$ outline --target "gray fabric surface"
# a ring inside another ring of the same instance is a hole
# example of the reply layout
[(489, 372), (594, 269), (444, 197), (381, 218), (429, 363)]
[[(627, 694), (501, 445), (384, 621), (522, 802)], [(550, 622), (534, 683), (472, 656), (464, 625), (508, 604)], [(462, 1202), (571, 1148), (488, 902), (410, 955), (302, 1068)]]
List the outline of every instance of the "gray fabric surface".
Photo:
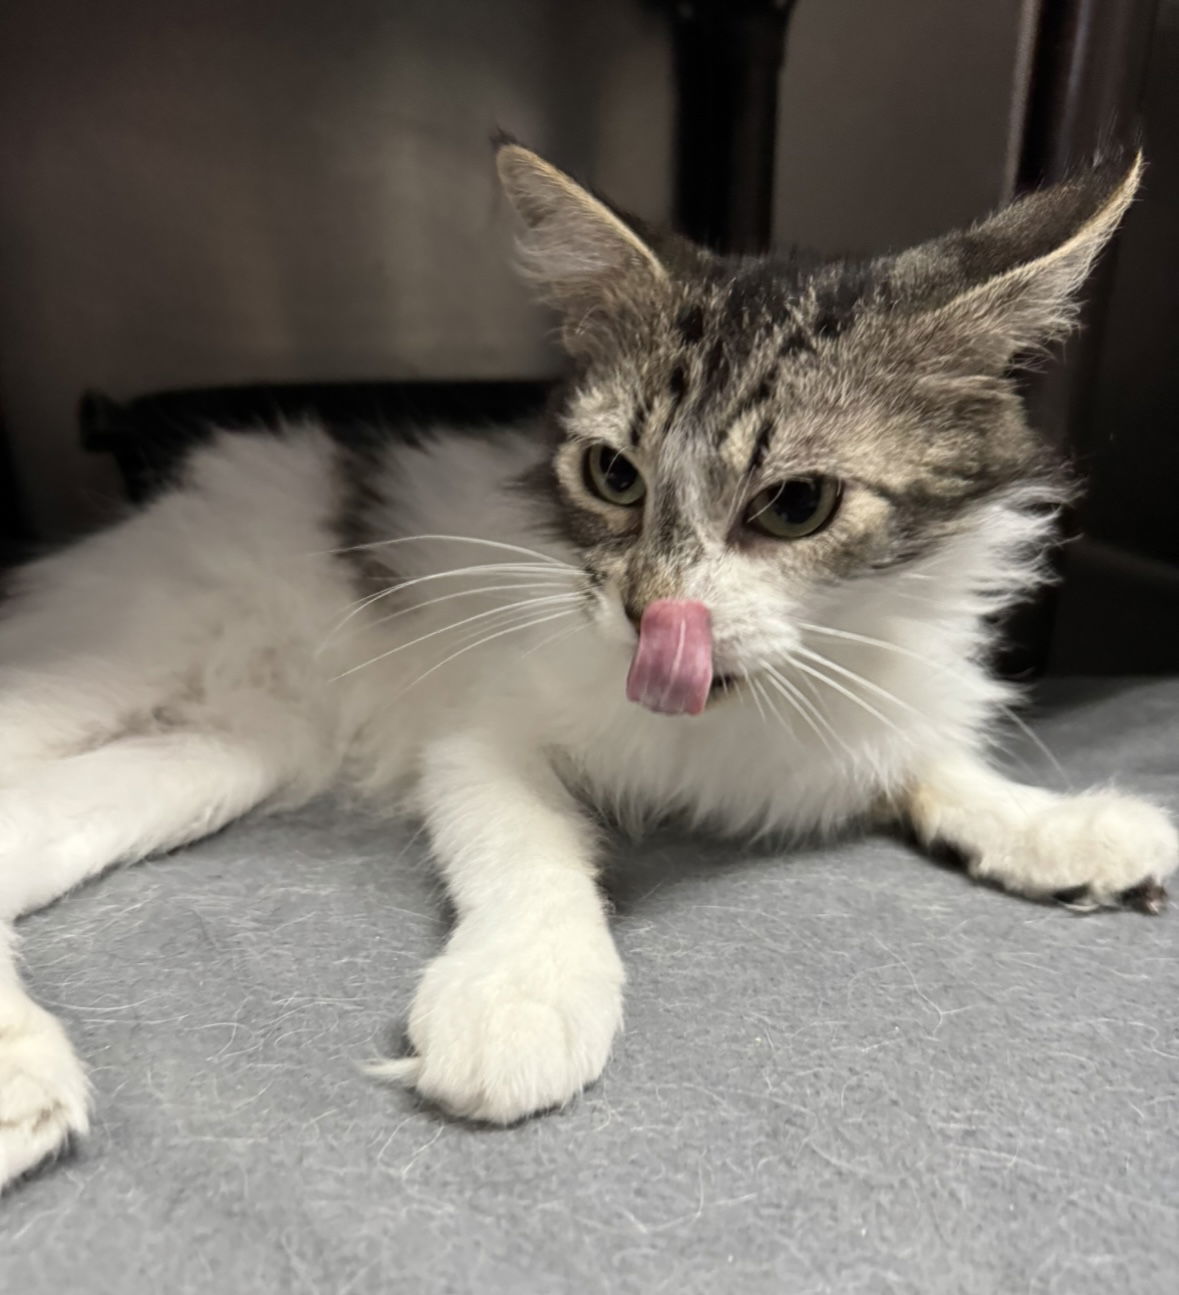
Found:
[[(1179, 914), (1076, 916), (981, 889), (884, 838), (769, 858), (682, 838), (624, 850), (617, 871), (618, 937), (631, 974), (626, 1031), (604, 1080), (568, 1111), (501, 1132), (449, 1124), (358, 1074), (351, 1063), (393, 1045), (418, 972), (445, 932), (434, 884), (410, 833), (320, 805), (279, 819), (249, 821), (180, 854), (108, 878), (24, 923), (27, 974), (39, 998), (62, 1014), (94, 1073), (97, 1126), (79, 1153), (0, 1200), (0, 1287), (26, 1295), (71, 1292), (420, 1292), (695, 1291), (1171, 1294), (1179, 1287)], [(1179, 683), (1142, 682), (1063, 689), (1037, 727), (1078, 787), (1110, 777), (1179, 808)]]

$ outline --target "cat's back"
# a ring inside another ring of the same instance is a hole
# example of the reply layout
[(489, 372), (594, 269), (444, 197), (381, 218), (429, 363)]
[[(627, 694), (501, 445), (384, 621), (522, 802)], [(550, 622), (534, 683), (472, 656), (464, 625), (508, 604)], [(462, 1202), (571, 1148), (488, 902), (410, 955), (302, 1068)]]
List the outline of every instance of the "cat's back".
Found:
[(264, 433), (215, 433), (178, 466), (170, 483), (142, 508), (87, 539), (29, 563), (13, 578), (13, 597), (0, 623), (0, 663), (42, 651), (46, 642), (77, 644), (101, 653), (104, 643), (117, 638), (124, 658), (139, 644), (158, 655), (175, 650), (179, 641), (241, 624), (242, 618), (320, 619), (346, 594), (347, 582), (331, 555), (336, 494), (333, 445), (322, 429), (308, 425)]

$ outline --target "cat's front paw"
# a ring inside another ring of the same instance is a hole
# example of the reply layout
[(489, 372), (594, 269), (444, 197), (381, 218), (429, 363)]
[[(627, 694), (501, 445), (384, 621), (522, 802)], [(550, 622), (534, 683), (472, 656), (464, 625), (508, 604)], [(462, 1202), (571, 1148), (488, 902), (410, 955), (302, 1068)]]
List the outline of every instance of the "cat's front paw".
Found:
[(409, 1023), (409, 1036), (415, 1055), (375, 1066), (373, 1072), (405, 1083), (453, 1115), (504, 1125), (567, 1103), (602, 1072), (621, 1019), (624, 970), (605, 926), (584, 931), (558, 927), (522, 942), (466, 940), (460, 930), (446, 952), (428, 967), (416, 996)]
[(10, 1013), (0, 1006), (0, 1189), (61, 1150), (73, 1135), (84, 1133), (88, 1125), (88, 1085), (82, 1067), (58, 1021), (41, 1009), (23, 998)]
[(995, 842), (973, 863), (971, 870), (977, 876), (1033, 898), (1055, 899), (1082, 910), (1130, 906), (1157, 913), (1167, 898), (1163, 883), (1179, 861), (1179, 834), (1168, 816), (1148, 802), (1110, 792), (1093, 792), (1057, 800), (1032, 814), (1026, 824), (1006, 840)]

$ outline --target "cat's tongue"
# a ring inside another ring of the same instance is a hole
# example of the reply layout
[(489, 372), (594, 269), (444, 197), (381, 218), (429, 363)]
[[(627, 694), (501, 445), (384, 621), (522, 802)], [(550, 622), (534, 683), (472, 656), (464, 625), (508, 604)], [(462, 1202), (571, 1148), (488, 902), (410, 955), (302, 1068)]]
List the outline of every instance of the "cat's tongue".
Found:
[(641, 618), (639, 640), (627, 679), (627, 698), (661, 714), (700, 714), (706, 706), (713, 677), (711, 623), (710, 613), (703, 603), (685, 600), (659, 600), (648, 605)]

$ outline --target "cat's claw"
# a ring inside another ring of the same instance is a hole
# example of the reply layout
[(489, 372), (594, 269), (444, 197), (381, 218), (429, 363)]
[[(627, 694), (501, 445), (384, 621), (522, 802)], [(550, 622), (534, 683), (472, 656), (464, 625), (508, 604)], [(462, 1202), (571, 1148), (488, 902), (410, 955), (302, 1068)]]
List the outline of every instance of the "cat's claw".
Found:
[(1121, 905), (1148, 914), (1155, 915), (1161, 912), (1167, 903), (1168, 893), (1166, 889), (1160, 882), (1150, 879), (1123, 890), (1119, 897)]
[(1102, 908), (1126, 908), (1150, 915), (1158, 915), (1166, 905), (1168, 897), (1166, 888), (1157, 880), (1147, 879), (1125, 888), (1112, 897), (1112, 902), (1103, 903), (1096, 900), (1092, 889), (1087, 883), (1056, 891), (1052, 898), (1057, 902), (1077, 912), (1085, 913), (1097, 911)]
[(1100, 791), (1064, 798), (1033, 816), (1023, 830), (1003, 843), (1002, 848), (985, 851), (970, 869), (976, 876), (1033, 898), (1054, 900), (1076, 911), (1125, 908), (1156, 915), (1164, 908), (1167, 896), (1164, 881), (1179, 860), (1179, 837), (1169, 817), (1148, 802), (1113, 792)]

